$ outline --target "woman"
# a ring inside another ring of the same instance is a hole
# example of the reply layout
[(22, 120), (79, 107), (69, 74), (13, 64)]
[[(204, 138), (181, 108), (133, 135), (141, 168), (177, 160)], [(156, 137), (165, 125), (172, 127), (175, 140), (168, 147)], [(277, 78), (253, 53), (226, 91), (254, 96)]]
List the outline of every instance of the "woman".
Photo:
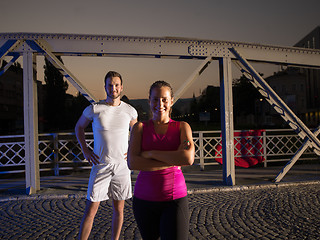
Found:
[(194, 147), (191, 128), (186, 122), (178, 122), (174, 121), (170, 118), (173, 102), (173, 92), (170, 84), (164, 81), (157, 81), (150, 87), (149, 96), (149, 101), (152, 114), (152, 119), (148, 121), (136, 123), (131, 133), (128, 155), (128, 165), (131, 170), (140, 170), (135, 186), (133, 201), (133, 210), (141, 235), (143, 239), (176, 239), (188, 239), (189, 225), (189, 214), (188, 207), (187, 190), (184, 177), (181, 170), (181, 166), (188, 165), (192, 165), (194, 161)]

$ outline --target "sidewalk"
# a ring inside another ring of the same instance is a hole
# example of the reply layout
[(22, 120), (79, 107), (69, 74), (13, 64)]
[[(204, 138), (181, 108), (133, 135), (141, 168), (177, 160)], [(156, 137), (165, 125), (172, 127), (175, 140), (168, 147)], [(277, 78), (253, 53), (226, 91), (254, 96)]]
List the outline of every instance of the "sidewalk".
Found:
[[(236, 186), (225, 186), (222, 182), (222, 166), (216, 166), (206, 167), (204, 171), (200, 171), (199, 165), (183, 168), (189, 194), (188, 198), (190, 215), (189, 240), (235, 239), (320, 239), (319, 231), (320, 225), (319, 215), (320, 211), (320, 198), (319, 194), (320, 180), (320, 164), (295, 165), (279, 184), (271, 182), (278, 174), (282, 167), (258, 167), (246, 169), (236, 168)], [(24, 179), (16, 180), (1, 180), (0, 189), (0, 224), (3, 231), (0, 231), (0, 239), (58, 239), (73, 240), (78, 238), (80, 222), (85, 208), (85, 200), (89, 171), (82, 174), (77, 173), (69, 176), (47, 177), (41, 177), (41, 190), (30, 196), (26, 195)], [(112, 226), (112, 201), (103, 201), (95, 219), (94, 225), (89, 239), (110, 239)], [(138, 240), (142, 239), (132, 211), (132, 199), (128, 199), (125, 203), (125, 216), (120, 239), (125, 240), (129, 239)], [(137, 171), (132, 176), (133, 186), (137, 175)]]
[[(274, 166), (265, 168), (261, 167), (241, 168), (236, 168), (236, 173), (235, 186), (227, 186), (222, 183), (222, 166), (211, 166), (205, 167), (205, 171), (201, 171), (199, 166), (194, 166), (184, 167), (183, 170), (189, 194), (196, 193), (203, 193), (217, 191), (231, 191), (245, 189), (251, 189), (269, 187), (267, 188), (281, 186), (313, 183), (316, 182), (320, 183), (320, 164), (307, 164), (299, 165), (295, 164), (279, 184), (272, 182), (284, 166)], [(89, 171), (81, 173), (77, 173), (65, 176), (51, 176), (41, 177), (40, 182), (40, 189), (37, 193), (29, 196), (25, 194), (25, 179), (1, 179), (0, 190), (0, 201), (32, 199), (63, 198), (85, 198), (86, 194), (87, 186), (89, 175)], [(134, 171), (132, 175), (132, 181), (134, 185), (138, 171)]]

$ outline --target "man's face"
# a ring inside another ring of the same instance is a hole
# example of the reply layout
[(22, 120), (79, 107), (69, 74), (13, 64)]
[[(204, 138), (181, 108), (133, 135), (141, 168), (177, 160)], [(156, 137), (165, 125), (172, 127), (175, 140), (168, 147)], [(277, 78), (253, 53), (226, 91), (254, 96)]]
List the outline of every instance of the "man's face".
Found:
[(113, 78), (108, 78), (106, 82), (105, 89), (108, 97), (113, 98), (111, 99), (116, 99), (116, 98), (120, 97), (121, 93), (123, 89), (123, 85), (121, 83), (121, 79), (118, 77), (111, 77)]

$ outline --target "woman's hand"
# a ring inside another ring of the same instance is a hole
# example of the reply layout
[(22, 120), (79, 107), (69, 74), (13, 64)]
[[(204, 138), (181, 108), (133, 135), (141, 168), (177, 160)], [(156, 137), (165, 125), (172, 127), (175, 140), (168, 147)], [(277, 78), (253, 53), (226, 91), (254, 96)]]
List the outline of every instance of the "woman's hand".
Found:
[(191, 145), (190, 141), (186, 140), (182, 142), (179, 147), (179, 150), (189, 150), (191, 146)]

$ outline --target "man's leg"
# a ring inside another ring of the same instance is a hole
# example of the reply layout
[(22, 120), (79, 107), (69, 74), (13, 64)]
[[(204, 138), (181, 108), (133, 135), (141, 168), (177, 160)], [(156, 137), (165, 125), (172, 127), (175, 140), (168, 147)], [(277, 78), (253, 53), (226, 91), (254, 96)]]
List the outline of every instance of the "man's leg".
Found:
[(112, 228), (112, 239), (115, 240), (119, 239), (123, 222), (124, 215), (123, 213), (124, 209), (124, 205), (125, 201), (123, 200), (113, 200), (113, 209)]
[(94, 218), (96, 214), (99, 207), (100, 202), (92, 202), (88, 200), (87, 199), (85, 211), (81, 222), (79, 235), (79, 239), (83, 240), (84, 239), (88, 239), (89, 236), (93, 225)]

